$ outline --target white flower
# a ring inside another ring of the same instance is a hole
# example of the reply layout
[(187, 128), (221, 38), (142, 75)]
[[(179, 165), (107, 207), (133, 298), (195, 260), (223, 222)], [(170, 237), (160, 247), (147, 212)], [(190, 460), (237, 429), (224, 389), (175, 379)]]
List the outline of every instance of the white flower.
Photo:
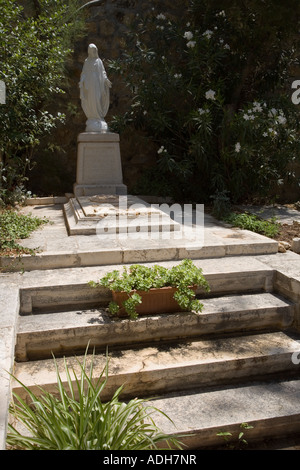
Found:
[(283, 185), (284, 184), (284, 180), (282, 179), (280, 179), (277, 181), (278, 185)]
[(196, 43), (195, 41), (190, 41), (187, 43), (187, 47), (191, 48), (195, 47)]
[(176, 74), (178, 73), (174, 74), (174, 78), (181, 78), (182, 76), (182, 74)]
[(230, 46), (227, 44), (225, 44), (224, 47), (224, 49), (230, 50)]
[(284, 124), (286, 123), (286, 119), (283, 115), (279, 115), (277, 118), (277, 120), (279, 123), (280, 124)]
[(249, 120), (250, 119), (248, 114), (245, 113), (243, 116), (244, 120)]
[(267, 137), (268, 135), (267, 131), (266, 133), (265, 131), (263, 134), (264, 137)]
[(193, 38), (193, 33), (190, 31), (188, 31), (184, 33), (184, 37), (185, 39), (190, 40)]
[(209, 113), (209, 110), (208, 109), (198, 108), (198, 111), (200, 115), (207, 114)]
[(225, 17), (226, 15), (224, 10), (220, 11), (220, 12), (216, 14), (216, 16), (220, 16)]
[(215, 99), (215, 94), (216, 92), (210, 89), (211, 90), (208, 90), (205, 94), (206, 99), (208, 99), (215, 100), (216, 98)]
[(213, 33), (214, 32), (210, 30), (206, 30), (203, 34), (203, 36), (204, 36), (208, 39), (210, 39)]
[(235, 152), (239, 153), (241, 149), (241, 146), (239, 142), (238, 141), (235, 145)]
[(269, 111), (268, 116), (271, 117), (276, 116), (277, 114), (277, 110), (274, 108), (273, 108)]
[(166, 150), (164, 146), (161, 146), (159, 150), (156, 152), (159, 154), (166, 152)]
[(165, 20), (166, 19), (165, 15), (161, 14), (158, 14), (156, 18), (159, 19)]
[(255, 101), (253, 104), (254, 106), (253, 111), (256, 112), (262, 112), (262, 107), (260, 103)]

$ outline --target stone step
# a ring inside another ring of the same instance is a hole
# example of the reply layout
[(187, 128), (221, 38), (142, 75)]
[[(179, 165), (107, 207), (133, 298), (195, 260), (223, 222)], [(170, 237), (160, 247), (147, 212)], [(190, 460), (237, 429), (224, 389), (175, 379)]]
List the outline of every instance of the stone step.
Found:
[(48, 224), (33, 233), (29, 238), (19, 242), (24, 246), (34, 249), (39, 249), (35, 256), (25, 255), (20, 258), (10, 257), (0, 257), (0, 265), (1, 271), (27, 271), (87, 267), (129, 263), (180, 260), (184, 258), (199, 259), (217, 258), (237, 256), (254, 256), (278, 253), (278, 242), (269, 238), (256, 233), (224, 225), (205, 213), (204, 220), (196, 231), (192, 228), (181, 231), (171, 232), (169, 236), (156, 239), (151, 233), (148, 237), (134, 237), (110, 236), (104, 239), (103, 235), (82, 235), (68, 236), (65, 224), (62, 206), (55, 206), (31, 207), (27, 211), (41, 217), (46, 216), (54, 224)]
[(294, 318), (295, 306), (290, 302), (271, 293), (258, 293), (260, 294), (235, 295), (204, 299), (202, 301), (204, 307), (200, 314), (189, 312), (144, 316), (140, 316), (138, 321), (113, 317), (101, 309), (83, 310), (20, 316), (15, 351), (16, 361), (23, 361), (44, 358), (66, 354), (72, 354), (84, 351), (89, 341), (91, 346), (100, 349), (129, 346), (138, 343), (147, 343), (197, 337), (212, 334), (217, 335), (233, 332), (274, 329), (283, 330), (291, 326)]
[[(104, 288), (92, 288), (88, 285), (88, 281), (92, 280), (96, 281), (107, 273), (115, 269), (123, 270), (124, 264), (92, 267), (27, 272), (18, 277), (20, 288), (20, 311), (21, 315), (37, 312), (57, 311), (80, 308), (106, 307), (111, 298), (111, 292)], [(217, 259), (193, 259), (195, 266), (202, 268), (203, 273), (210, 285), (212, 296), (243, 292), (273, 291), (274, 270), (253, 257), (228, 257)], [(158, 262), (161, 266), (170, 267), (180, 263), (178, 260)], [(150, 266), (157, 264), (144, 262), (139, 264)]]
[[(152, 416), (156, 424), (167, 433), (179, 436), (185, 434), (184, 438), (180, 436), (180, 441), (186, 445), (185, 449), (202, 449), (225, 445), (225, 439), (216, 435), (220, 432), (228, 432), (232, 434), (230, 441), (236, 446), (238, 442), (238, 436), (241, 431), (245, 432), (244, 437), (249, 444), (253, 442), (270, 438), (283, 438), (300, 432), (300, 378), (292, 378), (273, 381), (253, 382), (246, 384), (230, 385), (207, 390), (203, 389), (195, 389), (188, 392), (180, 392), (167, 395), (149, 402), (172, 419), (174, 425), (158, 412)], [(241, 426), (242, 422), (252, 426), (249, 430), (243, 430)]]
[[(231, 384), (238, 381), (261, 377), (265, 378), (277, 373), (296, 374), (300, 367), (293, 362), (293, 355), (298, 355), (300, 350), (299, 342), (283, 332), (269, 333), (211, 339), (206, 339), (182, 342), (166, 342), (146, 347), (109, 351), (109, 366), (108, 381), (101, 395), (103, 400), (108, 400), (119, 386), (125, 384), (125, 388), (121, 398), (136, 397), (143, 397), (183, 390), (187, 390), (201, 386), (211, 386), (223, 384)], [(53, 359), (17, 363), (14, 374), (16, 378), (33, 391), (38, 394), (40, 393), (39, 385), (49, 392), (57, 393), (57, 384), (56, 371)], [(72, 357), (65, 358), (57, 358), (57, 365), (64, 383), (66, 379), (64, 361), (78, 373), (79, 369), (78, 360), (83, 364), (83, 357)], [(95, 354), (94, 361), (94, 375), (98, 377), (106, 365), (106, 354)], [(25, 399), (26, 393), (15, 379), (12, 384), (13, 390)]]

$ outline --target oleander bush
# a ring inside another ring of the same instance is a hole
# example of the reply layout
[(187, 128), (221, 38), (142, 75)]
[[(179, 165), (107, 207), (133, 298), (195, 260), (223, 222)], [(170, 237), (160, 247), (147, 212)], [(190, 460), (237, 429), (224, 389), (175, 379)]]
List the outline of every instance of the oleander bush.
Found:
[(300, 9), (297, 0), (288, 0), (284, 3), (277, 0), (248, 0), (241, 2), (237, 0), (187, 0), (182, 3), (182, 15), (174, 16), (162, 8), (135, 18), (128, 33), (124, 53), (119, 59), (110, 62), (111, 73), (120, 74), (130, 93), (131, 102), (125, 115), (114, 117), (113, 124), (115, 129), (122, 133), (125, 129), (140, 132), (144, 139), (149, 139), (157, 146), (156, 164), (146, 172), (136, 188), (137, 193), (143, 194), (157, 192), (162, 195), (172, 195), (176, 200), (208, 202), (210, 196), (217, 197), (227, 192), (232, 203), (256, 196), (266, 196), (271, 190), (276, 191), (284, 181), (294, 181), (293, 163), (300, 160), (299, 135), (300, 122), (299, 108), (292, 103), (292, 72), (299, 64), (299, 26)]

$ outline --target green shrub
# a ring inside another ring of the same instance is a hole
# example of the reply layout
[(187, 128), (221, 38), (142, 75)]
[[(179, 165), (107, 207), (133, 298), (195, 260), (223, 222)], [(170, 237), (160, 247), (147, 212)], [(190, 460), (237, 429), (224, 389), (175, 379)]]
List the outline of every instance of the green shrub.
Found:
[(278, 233), (280, 228), (280, 224), (274, 219), (270, 220), (263, 220), (254, 214), (246, 213), (236, 213), (232, 212), (224, 217), (223, 220), (237, 227), (255, 232), (266, 236), (271, 238), (275, 237)]
[(128, 112), (121, 116), (116, 116), (112, 124), (120, 133), (124, 129), (140, 132), (154, 143), (157, 149), (156, 165), (145, 173), (143, 183), (145, 190), (151, 193), (154, 189), (182, 201), (187, 200), (207, 202), (210, 196), (227, 192), (233, 203), (255, 195), (267, 195), (269, 191), (278, 189), (284, 179), (296, 180), (290, 165), (300, 159), (299, 136), (299, 108), (291, 102), (291, 84), (288, 80), (292, 69), (299, 64), (299, 37), (295, 32), (299, 23), (299, 7), (296, 0), (289, 0), (283, 3), (278, 0), (248, 0), (244, 2), (220, 0), (186, 0), (177, 5), (180, 15), (169, 11), (155, 10), (136, 17), (126, 38), (126, 47), (121, 58), (110, 63), (111, 71), (122, 76), (131, 94)]
[(6, 104), (0, 105), (0, 204), (12, 204), (20, 201), (25, 191), (25, 185), (28, 173), (33, 166), (33, 150), (44, 136), (50, 133), (59, 123), (63, 123), (65, 116), (62, 110), (57, 108), (56, 98), (66, 91), (65, 68), (66, 60), (70, 55), (75, 39), (82, 30), (82, 19), (80, 14), (76, 11), (81, 2), (77, 0), (40, 0), (36, 2), (25, 2), (25, 7), (21, 6), (19, 1), (0, 0), (0, 61), (1, 65), (0, 78), (6, 85)]

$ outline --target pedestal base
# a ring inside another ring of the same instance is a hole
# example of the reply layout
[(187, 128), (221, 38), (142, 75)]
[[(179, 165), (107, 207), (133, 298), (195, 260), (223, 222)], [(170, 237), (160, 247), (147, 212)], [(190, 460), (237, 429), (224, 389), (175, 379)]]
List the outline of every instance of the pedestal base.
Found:
[(96, 235), (119, 234), (126, 234), (142, 232), (151, 232), (176, 231), (181, 229), (180, 224), (171, 219), (169, 215), (161, 210), (153, 207), (144, 201), (134, 196), (96, 195), (98, 196), (81, 197), (71, 198), (68, 203), (64, 205), (64, 211), (66, 223), (69, 235)]
[(123, 182), (122, 170), (119, 143), (119, 135), (115, 133), (105, 132), (85, 132), (78, 135), (77, 166), (77, 171), (76, 182), (73, 189), (76, 197), (87, 196), (101, 194), (127, 194), (127, 189)]

